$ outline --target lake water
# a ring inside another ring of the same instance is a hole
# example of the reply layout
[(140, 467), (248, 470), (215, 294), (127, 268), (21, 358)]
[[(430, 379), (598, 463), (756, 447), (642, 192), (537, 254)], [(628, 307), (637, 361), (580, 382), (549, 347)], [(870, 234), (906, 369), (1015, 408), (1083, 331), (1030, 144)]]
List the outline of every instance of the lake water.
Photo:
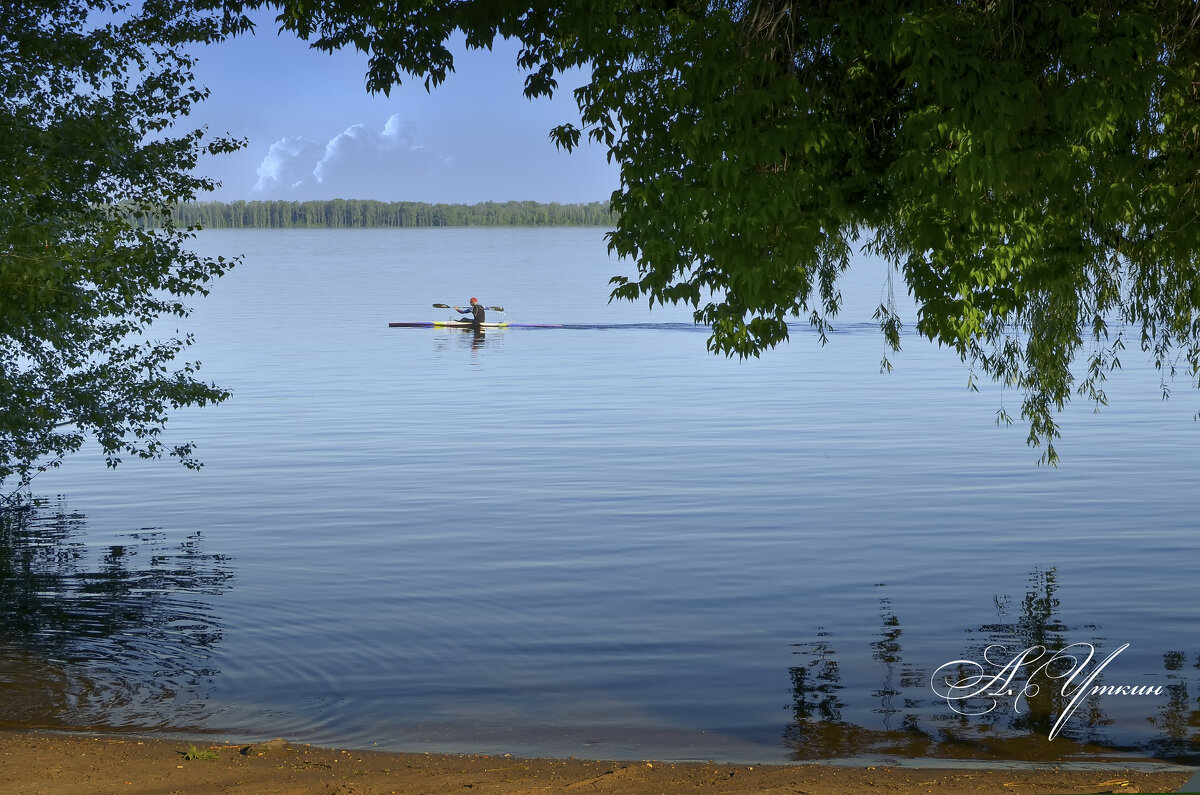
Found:
[[(44, 506), (4, 525), (1, 543), (0, 725), (195, 732), (383, 749), (775, 762), (795, 759), (950, 758), (1026, 761), (1146, 756), (1182, 761), (1200, 759), (1200, 489), (1198, 396), (1181, 382), (1168, 402), (1134, 350), (1109, 388), (1112, 405), (1096, 415), (1082, 402), (1064, 414), (1059, 468), (1040, 467), (1021, 427), (996, 427), (996, 409), (1019, 410), (1020, 396), (988, 386), (969, 393), (965, 368), (949, 353), (908, 334), (891, 374), (878, 372), (885, 345), (869, 316), (887, 290), (881, 263), (857, 259), (844, 287), (848, 304), (825, 348), (800, 324), (788, 345), (745, 363), (709, 354), (686, 309), (607, 303), (608, 278), (627, 269), (607, 255), (601, 230), (584, 229), (205, 231), (198, 250), (246, 256), (187, 320), (204, 375), (236, 393), (226, 405), (180, 412), (167, 427), (174, 438), (197, 440), (205, 469), (192, 473), (171, 462), (127, 461), (111, 472), (93, 449), (34, 481)], [(975, 660), (991, 674), (1028, 648), (1074, 652), (1078, 676), (1028, 661), (992, 698), (945, 699), (930, 685), (943, 664)], [(430, 303), (464, 304), (472, 294), (526, 323), (573, 323), (580, 328), (490, 330), (388, 329), (388, 321), (445, 319)], [(1074, 688), (1107, 659), (1098, 685), (1150, 687), (1151, 694), (1105, 692), (1071, 703)]]

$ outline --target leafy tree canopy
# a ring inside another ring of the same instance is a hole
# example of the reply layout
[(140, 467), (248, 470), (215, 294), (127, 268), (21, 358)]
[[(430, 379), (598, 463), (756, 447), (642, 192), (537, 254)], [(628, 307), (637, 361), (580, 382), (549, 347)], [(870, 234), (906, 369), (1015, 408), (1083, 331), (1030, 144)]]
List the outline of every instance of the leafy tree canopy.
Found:
[[(0, 396), (0, 482), (18, 487), (94, 435), (113, 466), (126, 454), (148, 457), (170, 452), (192, 466), (191, 444), (169, 445), (160, 438), (168, 409), (222, 400), (227, 392), (194, 379), (194, 363), (173, 371), (171, 361), (189, 342), (188, 338), (154, 339), (146, 333), (155, 318), (187, 315), (183, 299), (205, 292), (205, 286), (231, 263), (197, 258), (184, 248), (190, 233), (172, 222), (168, 208), (216, 186), (191, 174), (201, 155), (236, 149), (238, 142), (206, 138), (204, 131), (176, 131), (173, 124), (206, 94), (192, 80), (190, 50), (245, 26), (240, 17), (198, 12), (192, 4), (175, 0), (147, 0), (135, 5), (109, 0), (8, 0), (0, 5)], [(155, 214), (162, 224), (153, 231), (141, 228), (137, 220)]]
[[(1200, 362), (1200, 282), (1196, 275), (1200, 238), (1200, 7), (1192, 0), (916, 0), (726, 0), (699, 1), (489, 0), (204, 0), (229, 9), (276, 6), (280, 25), (327, 51), (351, 46), (370, 54), (367, 88), (384, 92), (410, 74), (436, 86), (454, 66), (447, 40), (461, 33), (470, 47), (487, 47), (498, 36), (519, 38), (528, 96), (549, 94), (562, 70), (582, 65), (592, 79), (575, 91), (584, 128), (564, 124), (551, 134), (568, 149), (585, 135), (604, 144), (621, 168), (621, 184), (611, 201), (619, 219), (609, 245), (638, 264), (638, 278), (615, 280), (614, 297), (691, 304), (697, 320), (713, 325), (710, 348), (731, 355), (752, 356), (788, 338), (787, 319), (807, 317), (822, 332), (839, 309), (838, 279), (856, 246), (882, 256), (901, 274), (919, 308), (915, 326), (922, 335), (954, 349), (972, 368), (1021, 391), (1030, 444), (1046, 444), (1043, 460), (1055, 461), (1056, 415), (1075, 393), (1103, 404), (1105, 376), (1130, 341), (1145, 349), (1166, 378), (1181, 369), (1194, 379)], [(902, 323), (887, 303), (876, 314), (887, 342), (898, 350)]]

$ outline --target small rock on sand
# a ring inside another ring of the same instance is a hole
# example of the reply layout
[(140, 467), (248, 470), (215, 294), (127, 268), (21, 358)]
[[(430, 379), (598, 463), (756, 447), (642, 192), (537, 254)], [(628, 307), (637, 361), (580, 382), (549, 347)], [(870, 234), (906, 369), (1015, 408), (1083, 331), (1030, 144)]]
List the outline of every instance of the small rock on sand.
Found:
[(242, 749), (241, 753), (248, 756), (287, 750), (290, 746), (289, 742), (283, 738), (276, 738), (271, 740), (259, 743), (253, 744)]

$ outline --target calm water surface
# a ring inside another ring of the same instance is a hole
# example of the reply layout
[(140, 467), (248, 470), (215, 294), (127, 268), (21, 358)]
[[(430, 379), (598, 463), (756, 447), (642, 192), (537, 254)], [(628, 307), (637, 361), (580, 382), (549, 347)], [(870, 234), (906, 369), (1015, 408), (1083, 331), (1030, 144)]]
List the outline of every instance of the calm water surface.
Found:
[[(197, 474), (168, 462), (127, 462), (110, 472), (93, 450), (35, 481), (44, 507), (5, 524), (0, 541), (0, 690), (3, 725), (199, 731), (347, 746), (602, 757), (775, 761), (876, 756), (1048, 760), (1130, 753), (1179, 760), (1200, 758), (1200, 577), (1197, 396), (1181, 383), (1170, 402), (1131, 350), (1099, 416), (1083, 403), (1066, 412), (1059, 469), (1039, 468), (1021, 427), (996, 427), (996, 409), (1019, 410), (1020, 396), (989, 387), (968, 393), (965, 369), (947, 352), (908, 336), (891, 375), (878, 372), (885, 347), (869, 316), (887, 291), (884, 266), (861, 259), (846, 280), (847, 306), (827, 347), (798, 325), (789, 344), (749, 363), (712, 356), (686, 310), (607, 303), (608, 278), (622, 271), (596, 230), (209, 231), (197, 243), (204, 252), (246, 255), (188, 320), (205, 375), (236, 392), (225, 406), (179, 412), (167, 430), (196, 442), (207, 467)], [(1097, 695), (1077, 703), (1052, 741), (1054, 722), (1071, 707), (1061, 661), (1039, 672), (1031, 662), (1016, 673), (1011, 695), (955, 701), (965, 718), (930, 687), (936, 669), (953, 660), (1006, 662), (1025, 649), (1087, 643), (1097, 654), (1074, 682), (1115, 653), (1097, 684), (1157, 687), (1154, 695)], [(472, 294), (523, 322), (567, 322), (584, 328), (499, 330), (479, 338), (459, 330), (388, 329), (388, 321), (444, 319), (431, 302), (464, 303)]]

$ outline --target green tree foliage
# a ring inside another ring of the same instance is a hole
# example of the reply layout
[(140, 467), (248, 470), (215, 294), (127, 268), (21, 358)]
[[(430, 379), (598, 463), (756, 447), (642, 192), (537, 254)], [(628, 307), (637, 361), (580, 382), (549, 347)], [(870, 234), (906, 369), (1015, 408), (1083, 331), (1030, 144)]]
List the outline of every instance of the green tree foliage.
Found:
[[(611, 248), (638, 263), (638, 277), (615, 280), (615, 297), (691, 304), (697, 320), (712, 325), (711, 349), (750, 357), (788, 338), (787, 320), (806, 317), (823, 331), (839, 309), (838, 277), (859, 245), (886, 258), (904, 279), (919, 308), (916, 331), (955, 350), (974, 370), (1021, 391), (1030, 444), (1047, 444), (1043, 460), (1055, 461), (1056, 415), (1075, 392), (1103, 404), (1105, 379), (1127, 342), (1141, 346), (1167, 378), (1181, 369), (1194, 379), (1200, 362), (1198, 174), (1200, 159), (1200, 7), (1192, 0), (917, 0), (730, 0), (658, 2), (401, 0), (383, 4), (365, 0), (225, 0), (227, 6), (276, 6), (280, 24), (325, 50), (354, 47), (370, 54), (368, 89), (385, 92), (408, 74), (436, 86), (454, 66), (445, 42), (460, 31), (469, 46), (488, 47), (497, 35), (519, 38), (530, 97), (552, 92), (563, 68), (585, 66), (592, 78), (575, 91), (584, 128), (563, 124), (552, 135), (569, 149), (585, 134), (605, 145), (622, 170)], [(887, 303), (876, 314), (887, 342), (899, 349), (902, 321)]]
[(486, 202), (472, 205), (337, 199), (324, 201), (283, 201), (192, 202), (176, 207), (173, 214), (177, 222), (209, 228), (292, 228), (303, 227), (334, 228), (508, 226), (612, 226), (615, 220), (606, 202), (582, 204), (541, 204), (533, 202)]
[[(192, 82), (190, 45), (214, 41), (242, 24), (238, 17), (204, 14), (177, 0), (147, 0), (135, 6), (101, 0), (8, 0), (0, 9), (0, 483), (19, 488), (33, 475), (94, 435), (112, 466), (125, 454), (154, 458), (168, 451), (192, 466), (191, 444), (168, 445), (160, 437), (169, 409), (221, 400), (227, 392), (194, 379), (194, 363), (173, 371), (171, 361), (190, 341), (186, 338), (155, 339), (147, 333), (155, 318), (187, 315), (182, 299), (205, 292), (205, 286), (231, 263), (197, 258), (184, 248), (190, 233), (173, 222), (168, 208), (216, 186), (191, 174), (202, 154), (229, 151), (237, 143), (219, 139), (206, 141), (203, 131), (174, 132), (172, 125), (206, 94)], [(162, 225), (156, 231), (139, 228), (138, 219), (155, 216)]]

